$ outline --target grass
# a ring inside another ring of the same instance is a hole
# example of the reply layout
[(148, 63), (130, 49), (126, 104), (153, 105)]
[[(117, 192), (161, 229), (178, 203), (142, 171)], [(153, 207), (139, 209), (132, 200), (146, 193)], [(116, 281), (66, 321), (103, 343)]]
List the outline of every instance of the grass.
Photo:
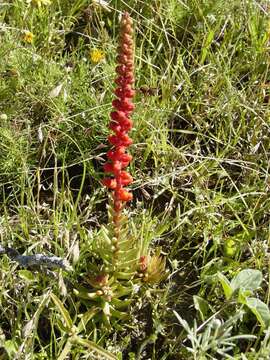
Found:
[[(0, 256), (0, 359), (7, 359), (186, 359), (268, 359), (270, 355), (268, 314), (269, 296), (269, 56), (269, 18), (267, 1), (204, 1), (112, 0), (105, 6), (95, 1), (77, 0), (52, 1), (39, 7), (35, 1), (14, 0), (0, 3), (0, 58), (0, 245), (13, 247), (23, 254), (53, 254), (68, 259), (73, 266), (73, 272), (23, 269), (6, 256)], [(72, 288), (85, 283), (92, 260), (91, 249), (107, 220), (107, 192), (99, 183), (107, 148), (108, 116), (111, 106), (119, 17), (122, 10), (129, 10), (135, 25), (136, 55), (136, 110), (133, 117), (134, 123), (132, 152), (134, 159), (130, 169), (135, 180), (133, 187), (134, 200), (128, 209), (130, 226), (142, 242), (151, 242), (151, 249), (160, 248), (166, 259), (169, 277), (159, 285), (148, 289), (144, 296), (134, 292), (132, 305), (126, 308), (127, 320), (116, 320), (109, 329), (94, 320), (95, 307), (73, 295)], [(233, 296), (226, 296), (226, 277), (228, 283), (244, 269), (258, 270), (263, 277), (251, 290), (246, 288), (247, 277)], [(103, 61), (94, 64), (89, 55), (92, 49), (100, 49), (106, 55)], [(26, 30), (33, 34), (33, 43), (23, 40)]]

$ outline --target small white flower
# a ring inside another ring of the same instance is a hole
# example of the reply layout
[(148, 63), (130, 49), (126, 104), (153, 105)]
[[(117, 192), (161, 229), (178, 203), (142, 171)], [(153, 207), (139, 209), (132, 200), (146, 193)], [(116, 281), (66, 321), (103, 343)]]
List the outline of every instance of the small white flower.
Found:
[(58, 85), (49, 93), (49, 95), (51, 98), (58, 97), (62, 89), (63, 85), (63, 83), (62, 83)]
[(135, 294), (139, 292), (140, 288), (141, 287), (137, 284), (133, 284), (132, 289), (133, 293)]
[(92, 0), (92, 1), (95, 6), (99, 6), (105, 10), (107, 11), (111, 11), (109, 5), (107, 1), (103, 0)]
[(41, 124), (38, 129), (38, 139), (40, 143), (42, 143), (44, 138), (41, 126)]

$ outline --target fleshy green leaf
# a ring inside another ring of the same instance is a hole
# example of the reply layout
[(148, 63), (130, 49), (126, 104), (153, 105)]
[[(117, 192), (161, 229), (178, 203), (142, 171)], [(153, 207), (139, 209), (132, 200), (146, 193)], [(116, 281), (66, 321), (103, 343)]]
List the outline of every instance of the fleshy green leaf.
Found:
[(14, 343), (16, 342), (12, 340), (8, 340), (4, 342), (4, 347), (6, 351), (10, 357), (11, 358), (17, 353), (18, 349), (18, 347), (16, 343)]
[(263, 279), (262, 277), (262, 273), (258, 270), (249, 269), (245, 269), (240, 272), (233, 278), (231, 282), (231, 286), (233, 290), (234, 291), (240, 288), (247, 290), (254, 290), (258, 289)]
[(209, 310), (209, 306), (208, 302), (204, 299), (198, 296), (194, 295), (193, 297), (194, 305), (196, 310), (199, 311), (202, 321), (205, 321), (207, 314)]
[(232, 288), (230, 283), (228, 279), (222, 273), (218, 272), (217, 275), (220, 282), (222, 286), (225, 296), (227, 300), (231, 298), (233, 292), (233, 288)]
[(19, 273), (20, 278), (22, 278), (22, 279), (27, 281), (30, 282), (36, 281), (36, 279), (32, 272), (28, 270), (19, 270), (18, 275)]
[(255, 298), (247, 298), (246, 300), (246, 304), (247, 306), (253, 313), (256, 317), (258, 321), (264, 329), (270, 325), (270, 312), (268, 306), (259, 299)]

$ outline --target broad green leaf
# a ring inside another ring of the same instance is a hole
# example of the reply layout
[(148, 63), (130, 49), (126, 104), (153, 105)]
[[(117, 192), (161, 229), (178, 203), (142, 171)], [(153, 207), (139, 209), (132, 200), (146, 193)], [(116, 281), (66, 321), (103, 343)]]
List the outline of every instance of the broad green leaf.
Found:
[(6, 351), (10, 357), (11, 358), (13, 358), (17, 352), (18, 351), (18, 347), (16, 343), (15, 344), (15, 339), (14, 341), (12, 340), (8, 340), (4, 342), (4, 347)]
[(236, 241), (232, 239), (227, 239), (224, 245), (224, 251), (225, 255), (229, 257), (233, 257), (236, 253), (239, 247), (239, 245)]
[(233, 278), (231, 282), (231, 286), (233, 290), (234, 291), (240, 288), (247, 290), (254, 290), (258, 289), (263, 279), (262, 277), (262, 273), (258, 270), (248, 269), (246, 269), (241, 271)]
[(37, 280), (31, 271), (27, 270), (19, 270), (18, 275), (19, 273), (20, 278), (29, 282), (32, 282)]
[(270, 312), (268, 306), (260, 300), (256, 298), (247, 298), (246, 300), (246, 304), (247, 306), (253, 313), (256, 317), (258, 321), (264, 329), (270, 325)]
[(233, 291), (233, 290), (229, 281), (222, 273), (218, 272), (217, 275), (218, 279), (220, 282), (222, 286), (225, 296), (227, 300), (231, 298)]
[(207, 56), (209, 49), (210, 46), (214, 38), (215, 32), (212, 28), (208, 33), (206, 38), (204, 39), (203, 48), (202, 46), (202, 51), (201, 55), (200, 64), (203, 64)]
[(50, 295), (53, 301), (57, 307), (61, 314), (65, 322), (68, 329), (69, 330), (71, 329), (72, 325), (72, 320), (68, 312), (61, 301), (60, 300), (57, 296), (52, 293)]
[(252, 291), (243, 289), (239, 289), (237, 301), (242, 304), (246, 304), (246, 300), (248, 297), (252, 295)]
[(196, 295), (194, 295), (193, 298), (193, 300), (195, 308), (200, 314), (202, 321), (205, 321), (206, 318), (209, 310), (209, 306), (208, 302), (204, 299)]

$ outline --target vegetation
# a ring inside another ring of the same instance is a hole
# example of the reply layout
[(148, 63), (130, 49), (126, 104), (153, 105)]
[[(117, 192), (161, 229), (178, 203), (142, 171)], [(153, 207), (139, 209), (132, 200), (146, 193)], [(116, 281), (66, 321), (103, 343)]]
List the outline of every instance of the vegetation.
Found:
[[(261, 360), (270, 358), (269, 204), (269, 53), (270, 49), (269, 6), (268, 1), (160, 0), (7, 0), (0, 4), (0, 279), (0, 359), (59, 359), (122, 359), (191, 360), (222, 359)], [(121, 229), (117, 243), (117, 273), (112, 224), (115, 220), (112, 208), (114, 199), (102, 183), (109, 144), (109, 114), (112, 108), (120, 15), (127, 10), (134, 23), (135, 57), (135, 90), (131, 152), (133, 159), (128, 169), (134, 180), (129, 186), (128, 203), (118, 219)]]

